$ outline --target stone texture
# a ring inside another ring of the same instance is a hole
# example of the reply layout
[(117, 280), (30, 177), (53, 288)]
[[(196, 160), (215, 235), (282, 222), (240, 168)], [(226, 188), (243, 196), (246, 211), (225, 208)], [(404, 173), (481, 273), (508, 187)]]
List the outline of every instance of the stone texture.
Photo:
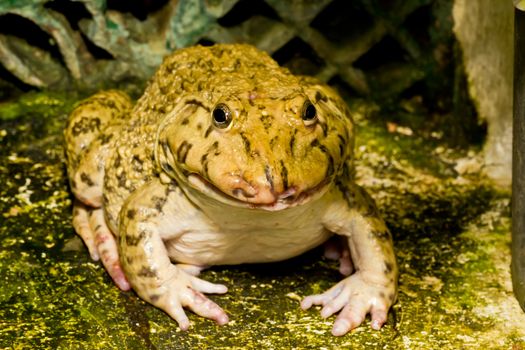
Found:
[(474, 101), (480, 117), (488, 122), (488, 133), (484, 148), (485, 156), (485, 172), (498, 183), (504, 186), (510, 186), (512, 170), (512, 110), (513, 52), (513, 21), (514, 9), (511, 1), (500, 1), (482, 0), (476, 1), (456, 0), (454, 4), (453, 13), (455, 23), (454, 30), (463, 50), (463, 57), (468, 77), (470, 95)]

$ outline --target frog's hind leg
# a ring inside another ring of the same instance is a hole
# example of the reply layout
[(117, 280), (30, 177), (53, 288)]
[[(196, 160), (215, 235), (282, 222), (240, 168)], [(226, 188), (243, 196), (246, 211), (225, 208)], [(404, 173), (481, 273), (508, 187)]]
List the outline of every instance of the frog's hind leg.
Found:
[(98, 93), (81, 102), (70, 114), (64, 134), (66, 141), (66, 152), (70, 185), (75, 197), (85, 204), (94, 207), (102, 207), (102, 191), (105, 163), (110, 153), (113, 136), (118, 135), (122, 126), (128, 120), (132, 106), (131, 99), (123, 92), (111, 90)]
[(104, 142), (104, 138), (102, 137), (92, 142), (90, 148), (85, 151), (82, 158), (77, 167), (70, 175), (70, 179), (71, 189), (76, 198), (85, 204), (91, 207), (98, 208), (102, 206), (104, 171), (105, 162), (108, 152), (108, 144)]
[(123, 272), (119, 259), (118, 251), (115, 239), (113, 235), (110, 231), (105, 221), (102, 209), (97, 209), (91, 208), (76, 200), (74, 204), (73, 217), (73, 225), (78, 235), (82, 238), (90, 253), (91, 258), (96, 261), (100, 260), (115, 283), (121, 290), (129, 290), (130, 286)]

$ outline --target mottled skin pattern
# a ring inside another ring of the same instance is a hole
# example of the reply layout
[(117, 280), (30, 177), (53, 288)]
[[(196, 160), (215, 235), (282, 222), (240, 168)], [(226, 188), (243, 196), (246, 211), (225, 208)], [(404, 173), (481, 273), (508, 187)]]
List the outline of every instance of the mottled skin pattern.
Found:
[(333, 335), (343, 335), (360, 324), (369, 313), (373, 328), (380, 329), (397, 294), (397, 268), (390, 234), (369, 195), (352, 181), (353, 123), (347, 106), (332, 89), (311, 78), (294, 76), (279, 66), (266, 54), (248, 45), (217, 45), (210, 47), (193, 47), (177, 51), (166, 58), (135, 107), (123, 92), (111, 91), (99, 93), (79, 104), (71, 114), (65, 133), (69, 176), (72, 190), (76, 198), (73, 223), (95, 260), (100, 258), (117, 285), (124, 290), (132, 288), (145, 300), (162, 309), (177, 321), (182, 330), (190, 327), (184, 308), (222, 324), (229, 322), (226, 313), (203, 293), (226, 293), (227, 287), (202, 280), (196, 277), (202, 268), (212, 265), (278, 261), (298, 255), (326, 241), (334, 234), (343, 239), (345, 250), (329, 242), (328, 255), (341, 259), (341, 270), (347, 277), (325, 293), (306, 297), (301, 304), (305, 310), (313, 305), (322, 305), (321, 316), (326, 317), (338, 313), (333, 329)]

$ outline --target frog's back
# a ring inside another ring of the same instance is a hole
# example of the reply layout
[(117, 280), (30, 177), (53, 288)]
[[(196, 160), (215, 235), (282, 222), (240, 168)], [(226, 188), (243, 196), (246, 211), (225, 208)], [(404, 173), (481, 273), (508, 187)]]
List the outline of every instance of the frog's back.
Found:
[(134, 114), (139, 124), (158, 124), (158, 118), (169, 113), (180, 100), (185, 97), (196, 96), (209, 100), (215, 95), (236, 95), (256, 89), (268, 91), (279, 98), (281, 91), (288, 91), (290, 86), (298, 85), (298, 78), (294, 76), (286, 69), (281, 67), (266, 53), (259, 50), (252, 46), (243, 44), (219, 44), (211, 46), (195, 46), (178, 50), (166, 57), (151, 81), (142, 98), (138, 101)]

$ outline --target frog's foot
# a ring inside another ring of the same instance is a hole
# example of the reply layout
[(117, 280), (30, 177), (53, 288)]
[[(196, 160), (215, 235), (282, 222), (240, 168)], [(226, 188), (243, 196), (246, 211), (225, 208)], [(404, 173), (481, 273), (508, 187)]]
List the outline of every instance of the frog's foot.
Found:
[(73, 226), (86, 245), (93, 260), (100, 260), (115, 283), (121, 290), (129, 290), (130, 286), (123, 272), (120, 262), (116, 243), (114, 237), (107, 226), (104, 217), (102, 209), (89, 208), (76, 200), (74, 207)]
[(352, 262), (349, 248), (348, 244), (348, 240), (340, 236), (332, 236), (324, 245), (324, 256), (329, 259), (334, 260), (339, 260), (340, 265), (339, 267), (339, 271), (342, 275), (346, 276), (350, 276), (354, 271), (354, 267)]
[(222, 325), (226, 324), (229, 320), (225, 311), (214, 302), (207, 298), (203, 293), (212, 294), (223, 294), (227, 292), (227, 287), (223, 285), (211, 283), (194, 276), (173, 264), (169, 279), (159, 283), (156, 288), (152, 288), (152, 283), (145, 288), (134, 288), (141, 297), (155, 306), (163, 310), (171, 317), (177, 321), (181, 330), (188, 330), (190, 326), (189, 320), (183, 308), (187, 308), (197, 314), (203, 317), (214, 320), (217, 324)]
[(336, 336), (341, 336), (360, 325), (364, 320), (367, 314), (371, 314), (371, 327), (376, 330), (380, 329), (387, 319), (387, 314), (390, 307), (395, 299), (395, 285), (386, 285), (369, 282), (358, 273), (346, 278), (324, 293), (315, 295), (308, 296), (300, 303), (303, 310), (309, 309), (313, 305), (322, 305), (321, 316), (327, 318), (340, 311), (334, 323), (332, 334)]

